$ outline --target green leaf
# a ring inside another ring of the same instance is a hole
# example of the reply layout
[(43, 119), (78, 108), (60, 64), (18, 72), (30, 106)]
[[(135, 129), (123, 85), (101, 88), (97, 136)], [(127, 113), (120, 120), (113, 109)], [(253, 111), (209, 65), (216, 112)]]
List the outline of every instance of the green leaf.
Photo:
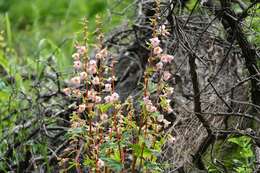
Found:
[(3, 53), (2, 55), (0, 51), (0, 64), (8, 74), (10, 73), (9, 66), (9, 64), (6, 58), (4, 58)]
[(7, 38), (9, 47), (13, 46), (12, 45), (12, 36), (11, 25), (9, 17), (9, 16), (6, 12), (5, 19), (6, 26)]
[(100, 157), (100, 159), (104, 161), (106, 164), (107, 165), (116, 172), (120, 172), (123, 168), (123, 165), (119, 162), (114, 159), (106, 157)]
[(108, 103), (104, 103), (106, 104), (101, 104), (97, 105), (97, 108), (103, 113), (107, 112), (113, 105), (114, 104)]

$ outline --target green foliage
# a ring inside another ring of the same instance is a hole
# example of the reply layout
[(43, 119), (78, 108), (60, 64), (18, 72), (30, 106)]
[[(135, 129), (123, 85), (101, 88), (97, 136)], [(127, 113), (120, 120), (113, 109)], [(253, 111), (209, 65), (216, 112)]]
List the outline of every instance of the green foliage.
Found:
[[(223, 148), (221, 150), (217, 149), (216, 150), (217, 155), (216, 158), (221, 162), (222, 162), (223, 166), (230, 171), (240, 173), (249, 173), (253, 172), (254, 164), (254, 159), (255, 157), (253, 151), (251, 138), (247, 136), (242, 136), (238, 137), (230, 137), (225, 145), (219, 148)], [(211, 173), (219, 173), (221, 169), (221, 166), (216, 162), (214, 165), (212, 164), (209, 165), (208, 170)], [(222, 144), (217, 144), (220, 145)]]
[(245, 19), (245, 23), (244, 27), (248, 34), (248, 38), (250, 42), (254, 45), (256, 46), (254, 47), (259, 47), (260, 45), (260, 22), (259, 24), (260, 18), (260, 5), (258, 4), (256, 4), (254, 8), (249, 11), (250, 13), (250, 15)]

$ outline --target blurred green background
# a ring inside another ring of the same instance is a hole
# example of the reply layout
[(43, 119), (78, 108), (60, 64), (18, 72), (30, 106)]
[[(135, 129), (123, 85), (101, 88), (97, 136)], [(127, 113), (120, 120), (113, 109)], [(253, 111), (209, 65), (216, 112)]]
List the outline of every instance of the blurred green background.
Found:
[[(44, 58), (58, 48), (58, 53), (55, 54), (59, 68), (62, 71), (71, 65), (71, 60), (70, 56), (73, 51), (73, 42), (81, 36), (82, 28), (82, 20), (84, 16), (88, 18), (90, 31), (94, 31), (95, 27), (95, 15), (99, 14), (102, 18), (103, 23), (105, 27), (104, 32), (110, 31), (113, 27), (117, 25), (123, 20), (128, 20), (128, 15), (112, 15), (111, 11), (120, 11), (128, 5), (132, 0), (117, 1), (119, 0), (0, 0), (0, 30), (4, 31), (7, 38), (8, 47), (14, 49), (18, 59), (16, 63), (29, 64), (34, 63), (30, 61), (37, 59), (44, 62)], [(92, 36), (89, 41), (93, 40)]]

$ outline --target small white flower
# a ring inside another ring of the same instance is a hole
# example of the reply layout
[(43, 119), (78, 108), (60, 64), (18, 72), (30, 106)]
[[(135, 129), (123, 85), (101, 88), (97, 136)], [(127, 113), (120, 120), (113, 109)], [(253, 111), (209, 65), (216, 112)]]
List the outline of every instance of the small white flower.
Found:
[(105, 163), (105, 162), (100, 159), (98, 159), (97, 163), (98, 167), (104, 167)]
[(164, 126), (164, 128), (166, 128), (172, 123), (170, 122), (165, 119), (163, 120)]

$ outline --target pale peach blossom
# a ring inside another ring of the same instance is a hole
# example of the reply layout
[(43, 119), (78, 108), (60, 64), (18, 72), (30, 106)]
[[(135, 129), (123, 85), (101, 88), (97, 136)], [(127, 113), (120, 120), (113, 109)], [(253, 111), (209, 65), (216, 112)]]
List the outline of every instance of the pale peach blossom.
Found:
[(170, 143), (175, 143), (176, 141), (176, 137), (174, 137), (171, 135), (169, 135), (168, 140)]
[(152, 103), (148, 96), (147, 96), (143, 98), (145, 106), (146, 105), (152, 105)]
[(105, 84), (105, 91), (109, 92), (113, 90), (112, 89), (111, 84)]
[(167, 108), (167, 113), (172, 113), (173, 111), (173, 110), (170, 106), (168, 107)]
[(86, 46), (82, 46), (78, 45), (77, 47), (76, 45), (77, 52), (78, 54), (83, 55), (85, 54), (87, 49), (86, 50)]
[(97, 73), (97, 69), (96, 66), (89, 66), (87, 71), (89, 74), (93, 74), (92, 75)]
[(80, 104), (78, 107), (78, 113), (81, 113), (85, 111), (86, 107), (86, 105), (84, 104)]
[(163, 80), (167, 81), (168, 80), (171, 78), (171, 73), (168, 71), (164, 71), (163, 74)]
[(165, 119), (163, 120), (164, 126), (164, 128), (166, 128), (172, 123), (170, 122)]
[(82, 80), (86, 80), (87, 78), (87, 73), (85, 72), (81, 72), (80, 75), (80, 79)]
[(157, 55), (161, 54), (163, 50), (158, 46), (159, 47), (155, 47), (153, 50), (153, 52), (156, 56)]
[(81, 61), (77, 60), (78, 61), (74, 61), (74, 65), (73, 66), (76, 70), (80, 70), (82, 66), (82, 65)]
[(150, 44), (151, 42), (152, 47), (155, 47), (159, 46), (160, 42), (161, 41), (157, 38), (159, 37), (155, 37), (150, 39)]
[(152, 113), (157, 111), (157, 108), (155, 106), (151, 105), (146, 105), (147, 111)]
[(95, 90), (94, 92), (93, 88), (92, 90), (88, 91), (88, 98), (94, 101), (95, 101), (96, 95), (97, 94)]
[(64, 87), (63, 92), (65, 95), (70, 95), (71, 93), (71, 88), (65, 88)]
[(170, 35), (170, 34), (167, 30), (165, 25), (163, 25), (159, 27), (159, 33), (164, 36)]
[(158, 71), (162, 69), (163, 67), (163, 63), (161, 61), (156, 64), (156, 68)]
[(105, 113), (104, 113), (100, 115), (100, 119), (103, 121), (108, 119), (108, 115)]
[(166, 91), (167, 96), (170, 96), (172, 93), (173, 95), (174, 89), (173, 87), (168, 87), (167, 86)]
[(79, 86), (81, 82), (80, 78), (81, 77), (77, 76), (70, 79), (71, 84), (75, 86)]
[(81, 98), (81, 91), (79, 89), (75, 89), (72, 91), (75, 96), (79, 98), (80, 96)]
[(97, 64), (98, 63), (94, 60), (90, 60), (89, 63), (90, 66), (96, 66)]
[(99, 76), (98, 78), (97, 76), (93, 78), (92, 83), (95, 85), (99, 85), (100, 83), (100, 81)]
[(99, 96), (96, 96), (95, 99), (95, 103), (100, 103), (102, 100), (103, 99)]
[(111, 95), (111, 100), (109, 101), (115, 102), (113, 101), (118, 101), (119, 99), (119, 94), (115, 92)]
[(98, 159), (97, 163), (98, 167), (104, 167), (105, 166), (105, 162), (100, 159)]
[(106, 103), (112, 102), (111, 101), (111, 96), (106, 96), (104, 99)]
[(161, 54), (160, 60), (164, 63), (171, 63), (171, 62), (174, 58), (172, 55), (164, 54), (162, 56)]

